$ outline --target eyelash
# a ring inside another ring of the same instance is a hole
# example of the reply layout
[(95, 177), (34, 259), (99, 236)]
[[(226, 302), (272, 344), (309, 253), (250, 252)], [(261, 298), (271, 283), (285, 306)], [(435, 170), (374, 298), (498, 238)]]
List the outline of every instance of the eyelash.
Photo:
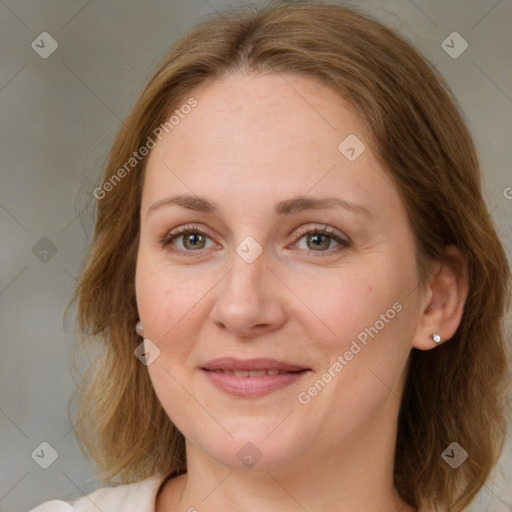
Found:
[[(305, 236), (309, 234), (316, 235), (325, 235), (339, 243), (339, 246), (325, 251), (315, 251), (311, 250), (307, 252), (317, 252), (319, 257), (328, 256), (339, 252), (351, 246), (351, 240), (342, 238), (326, 225), (322, 228), (316, 227), (312, 229), (307, 227), (299, 228), (299, 231), (296, 235), (298, 238), (297, 242)], [(173, 248), (171, 244), (174, 240), (185, 234), (198, 234), (210, 238), (210, 236), (195, 225), (191, 225), (178, 228), (159, 239), (159, 245), (174, 253), (178, 252), (187, 257), (195, 257), (199, 255), (193, 253), (200, 253), (205, 249), (200, 249), (196, 251), (185, 250)]]

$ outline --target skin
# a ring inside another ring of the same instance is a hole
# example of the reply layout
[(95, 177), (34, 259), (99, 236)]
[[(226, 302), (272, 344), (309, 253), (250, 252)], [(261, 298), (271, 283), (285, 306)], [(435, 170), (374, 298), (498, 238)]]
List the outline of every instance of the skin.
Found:
[[(362, 154), (351, 162), (337, 148), (350, 133), (367, 141), (364, 124), (346, 102), (314, 79), (294, 74), (252, 75), (227, 76), (193, 93), (199, 104), (154, 147), (148, 159), (142, 197), (140, 242), (136, 273), (137, 302), (145, 336), (159, 348), (161, 354), (148, 368), (154, 389), (165, 411), (186, 438), (188, 473), (165, 483), (156, 501), (156, 511), (294, 511), (409, 512), (414, 510), (399, 499), (392, 478), (396, 423), (409, 354), (413, 347), (425, 350), (437, 347), (429, 336), (436, 331), (447, 341), (457, 329), (467, 291), (463, 262), (458, 270), (435, 262), (428, 284), (419, 287), (413, 234), (401, 199), (368, 144)], [(298, 383), (257, 398), (233, 397), (214, 387), (199, 368), (206, 362), (220, 356), (275, 358), (312, 369)], [(365, 329), (373, 325), (397, 302), (403, 307), (307, 404), (299, 403), (298, 394), (309, 389)], [(369, 213), (338, 207), (298, 212), (281, 218), (274, 213), (274, 203), (297, 196), (316, 197), (335, 196), (365, 208)], [(218, 214), (198, 212), (172, 204), (147, 212), (153, 203), (179, 193), (204, 197), (220, 205)], [(195, 247), (178, 235), (167, 248), (159, 243), (171, 230), (192, 224), (208, 235)], [(327, 226), (342, 238), (352, 240), (347, 248), (328, 237), (316, 243), (312, 232), (297, 234), (300, 227), (321, 228)], [(258, 258), (249, 264), (235, 250), (250, 235), (263, 249)], [(236, 455), (248, 441), (256, 447), (262, 458), (250, 469)]]

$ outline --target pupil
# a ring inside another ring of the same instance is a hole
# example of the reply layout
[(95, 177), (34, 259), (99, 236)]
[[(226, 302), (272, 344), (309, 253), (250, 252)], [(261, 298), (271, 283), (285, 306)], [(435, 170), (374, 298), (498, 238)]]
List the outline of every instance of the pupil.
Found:
[(191, 234), (187, 237), (187, 241), (191, 244), (190, 245), (194, 247), (201, 243), (201, 239), (202, 235), (195, 234)]
[[(312, 243), (316, 246), (316, 248), (320, 247), (321, 248), (325, 248), (325, 241), (327, 238), (327, 236), (322, 234), (318, 234), (316, 235), (312, 235), (312, 237), (311, 238), (316, 240), (316, 241)], [(322, 239), (323, 237), (323, 241), (324, 243), (322, 246), (322, 241), (319, 239)], [(327, 240), (327, 245), (328, 247), (329, 243)], [(319, 241), (320, 241), (320, 243), (316, 243)]]

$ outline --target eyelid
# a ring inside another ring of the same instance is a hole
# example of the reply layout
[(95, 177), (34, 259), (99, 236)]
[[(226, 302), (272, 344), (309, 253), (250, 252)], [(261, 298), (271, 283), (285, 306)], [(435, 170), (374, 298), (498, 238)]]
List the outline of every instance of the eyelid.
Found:
[(180, 226), (168, 232), (159, 240), (162, 245), (166, 245), (174, 238), (187, 233), (192, 232), (201, 234), (210, 237), (208, 238), (213, 238), (211, 234), (208, 229), (204, 229), (195, 224), (186, 225)]
[(310, 224), (301, 226), (294, 231), (295, 237), (299, 236), (301, 237), (306, 234), (316, 232), (330, 235), (341, 239), (348, 243), (352, 242), (349, 237), (343, 233), (328, 225), (324, 223), (323, 227), (318, 227), (318, 225), (313, 227)]

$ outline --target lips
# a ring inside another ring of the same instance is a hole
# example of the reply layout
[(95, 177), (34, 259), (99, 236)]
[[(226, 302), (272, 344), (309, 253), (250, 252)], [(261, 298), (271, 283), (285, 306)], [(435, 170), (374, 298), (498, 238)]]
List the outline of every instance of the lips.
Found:
[(240, 360), (232, 358), (219, 358), (206, 363), (201, 369), (204, 374), (215, 387), (229, 394), (249, 398), (262, 396), (292, 384), (303, 377), (311, 369), (306, 367), (272, 359), (254, 359)]
[(272, 359), (251, 359), (241, 360), (233, 358), (221, 358), (210, 361), (204, 365), (203, 369), (213, 371), (218, 370), (225, 371), (242, 372), (240, 371), (251, 372), (266, 371), (271, 370), (285, 373), (286, 372), (293, 372), (305, 370), (309, 370), (309, 368), (288, 363)]
[(285, 370), (268, 369), (260, 370), (251, 370), (253, 371), (245, 370), (225, 370), (218, 369), (214, 370), (208, 370), (213, 371), (225, 374), (226, 375), (233, 375), (236, 377), (257, 377), (272, 376), (282, 374), (293, 373)]

